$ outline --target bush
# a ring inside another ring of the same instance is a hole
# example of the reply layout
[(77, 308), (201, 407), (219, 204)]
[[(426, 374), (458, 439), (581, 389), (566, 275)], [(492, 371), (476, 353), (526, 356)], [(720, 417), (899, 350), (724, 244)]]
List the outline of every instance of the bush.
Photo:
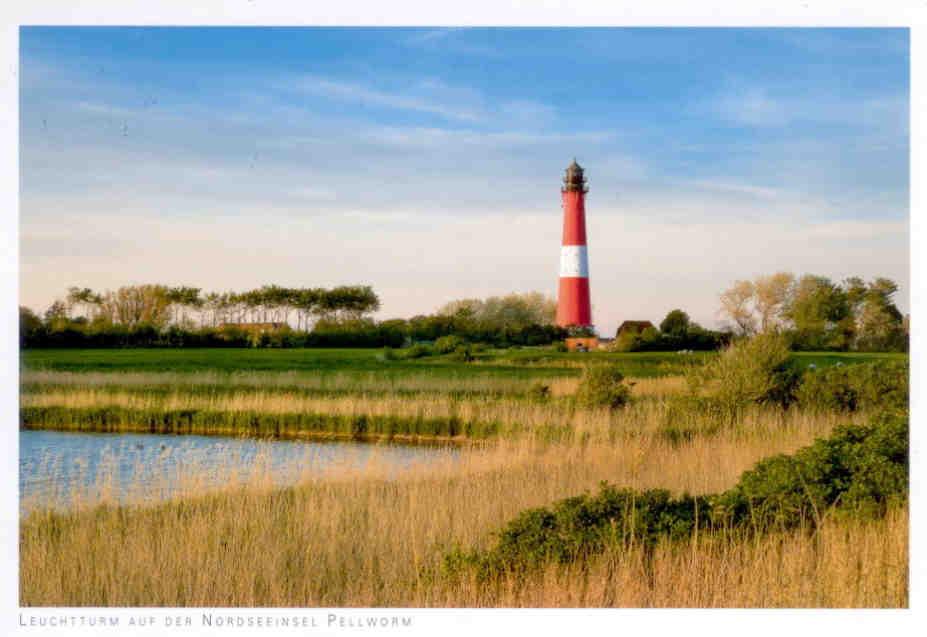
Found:
[(882, 514), (889, 503), (907, 498), (908, 470), (908, 418), (897, 414), (878, 416), (871, 424), (839, 427), (828, 439), (821, 439), (791, 455), (778, 455), (761, 461), (751, 470), (744, 473), (737, 485), (714, 500), (712, 512), (715, 520), (736, 525), (749, 524), (761, 531), (774, 527), (791, 527), (806, 519), (818, 523), (828, 508), (839, 503), (842, 509)]
[(852, 412), (857, 410), (876, 409), (907, 410), (909, 393), (909, 367), (907, 361), (877, 361), (846, 366), (838, 366), (806, 371), (796, 392), (797, 401), (804, 407)]
[(446, 336), (442, 336), (436, 340), (433, 347), (436, 354), (440, 354), (441, 355), (450, 353), (454, 351), (465, 344), (463, 339), (454, 335), (450, 335)]
[(630, 387), (624, 383), (624, 376), (617, 367), (608, 365), (586, 367), (575, 397), (577, 404), (586, 407), (606, 407), (613, 409), (624, 406), (630, 400)]
[(550, 562), (568, 563), (600, 550), (607, 544), (639, 541), (649, 543), (663, 535), (675, 538), (687, 538), (694, 528), (694, 512), (699, 503), (704, 511), (708, 501), (685, 496), (674, 500), (666, 490), (651, 490), (639, 492), (629, 489), (618, 489), (603, 483), (597, 496), (583, 495), (562, 500), (549, 507), (525, 510), (503, 528), (494, 547), (484, 555), (473, 557), (483, 574), (521, 571)]
[(459, 362), (471, 362), (474, 358), (469, 346), (465, 344), (461, 344), (456, 347), (449, 358), (452, 360)]
[(415, 344), (410, 347), (399, 350), (394, 354), (398, 360), (407, 360), (416, 359), (429, 356), (434, 353), (431, 347), (421, 344)]
[(793, 402), (801, 374), (790, 364), (791, 356), (786, 338), (777, 334), (762, 334), (749, 339), (736, 341), (722, 351), (720, 355), (701, 368), (695, 368), (687, 375), (691, 386), (698, 390), (706, 389), (716, 398), (725, 416), (732, 421), (741, 415), (743, 408), (751, 404), (774, 404), (785, 407)]
[(829, 511), (867, 515), (882, 515), (891, 504), (906, 501), (908, 490), (908, 418), (897, 415), (876, 418), (869, 426), (846, 426), (790, 456), (780, 455), (762, 461), (743, 474), (735, 487), (716, 496), (693, 497), (685, 494), (675, 499), (666, 491), (619, 489), (603, 483), (597, 496), (586, 494), (561, 500), (551, 506), (525, 510), (501, 529), (493, 546), (484, 552), (454, 550), (445, 557), (445, 571), (452, 573), (471, 567), (483, 578), (521, 571), (553, 561), (564, 563), (579, 560), (610, 545), (636, 542), (651, 546), (660, 541), (686, 539), (697, 528), (756, 533), (818, 524)]

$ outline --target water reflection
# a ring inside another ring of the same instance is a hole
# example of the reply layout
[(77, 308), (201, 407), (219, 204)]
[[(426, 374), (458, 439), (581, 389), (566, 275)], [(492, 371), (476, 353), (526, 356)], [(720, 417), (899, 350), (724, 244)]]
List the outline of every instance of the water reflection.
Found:
[(376, 444), (353, 442), (278, 441), (185, 435), (130, 434), (100, 434), (20, 430), (20, 463), (19, 490), (23, 512), (40, 507), (71, 508), (103, 501), (130, 502), (163, 500), (180, 494), (199, 493), (230, 485), (283, 486), (319, 478), (362, 473), (390, 479), (417, 467), (458, 457), (457, 449), (422, 446)]

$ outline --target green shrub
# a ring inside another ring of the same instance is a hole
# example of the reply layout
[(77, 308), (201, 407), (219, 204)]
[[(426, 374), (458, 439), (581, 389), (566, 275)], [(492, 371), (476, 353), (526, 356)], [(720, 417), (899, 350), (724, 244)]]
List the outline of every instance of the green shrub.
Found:
[(899, 415), (882, 415), (873, 420), (873, 424), (838, 427), (828, 439), (821, 439), (791, 455), (779, 455), (763, 460), (752, 469), (744, 473), (736, 486), (714, 499), (712, 512), (715, 519), (736, 525), (749, 524), (763, 530), (772, 527), (791, 527), (803, 520), (819, 521), (829, 507), (838, 504), (844, 509), (883, 512), (888, 503), (907, 498), (908, 466), (908, 419)]
[(693, 369), (688, 375), (690, 386), (698, 390), (709, 388), (727, 418), (732, 421), (738, 418), (745, 407), (751, 404), (774, 404), (786, 407), (793, 402), (800, 375), (790, 363), (791, 356), (786, 337), (771, 332), (734, 342), (702, 367)]
[(857, 410), (874, 409), (904, 410), (908, 407), (909, 385), (909, 369), (907, 361), (875, 361), (875, 362), (810, 370), (804, 373), (796, 393), (800, 406), (852, 412)]
[(568, 349), (564, 341), (557, 341), (553, 346), (553, 350), (556, 352), (567, 352)]
[(435, 341), (433, 348), (435, 353), (440, 355), (452, 353), (461, 346), (465, 345), (465, 341), (460, 337), (453, 335), (446, 336), (442, 336)]
[(716, 496), (693, 497), (685, 494), (674, 499), (667, 491), (619, 489), (603, 483), (597, 496), (586, 494), (561, 500), (548, 507), (525, 510), (502, 528), (489, 550), (468, 552), (457, 549), (447, 554), (443, 568), (450, 573), (473, 567), (481, 578), (522, 571), (551, 562), (565, 563), (579, 560), (610, 545), (636, 542), (651, 546), (662, 540), (687, 539), (696, 528), (723, 528), (733, 532), (758, 533), (795, 527), (805, 523), (813, 527), (832, 511), (865, 515), (882, 515), (890, 504), (906, 501), (908, 490), (908, 419), (899, 415), (888, 415), (875, 418), (871, 424), (840, 427), (827, 439), (820, 439), (791, 456), (781, 455), (764, 460), (742, 475), (736, 486)]
[(454, 361), (461, 362), (470, 362), (474, 359), (470, 347), (465, 344), (461, 344), (454, 349), (449, 358)]
[(429, 356), (435, 352), (428, 346), (420, 344), (415, 344), (410, 347), (400, 350), (395, 354), (399, 360), (407, 360), (416, 359)]
[(694, 528), (694, 512), (699, 502), (703, 510), (707, 507), (707, 501), (686, 496), (674, 500), (666, 490), (635, 491), (630, 489), (617, 489), (603, 483), (597, 496), (582, 495), (562, 500), (550, 507), (526, 510), (505, 526), (492, 550), (478, 561), (483, 572), (520, 571), (550, 562), (567, 563), (600, 550), (608, 543), (651, 542), (663, 535), (676, 538), (688, 537)]
[(630, 388), (624, 381), (624, 376), (617, 367), (608, 365), (586, 367), (575, 397), (577, 404), (586, 407), (606, 407), (613, 409), (624, 406), (630, 400)]

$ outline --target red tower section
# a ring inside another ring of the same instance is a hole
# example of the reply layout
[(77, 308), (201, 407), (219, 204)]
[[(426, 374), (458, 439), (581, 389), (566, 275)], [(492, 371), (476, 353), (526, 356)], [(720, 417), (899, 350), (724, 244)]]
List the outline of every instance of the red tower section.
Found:
[(576, 326), (583, 327), (592, 327), (592, 322), (589, 281), (584, 199), (587, 191), (583, 170), (574, 160), (566, 170), (562, 190), (562, 203), (564, 212), (557, 317), (557, 324), (562, 327)]

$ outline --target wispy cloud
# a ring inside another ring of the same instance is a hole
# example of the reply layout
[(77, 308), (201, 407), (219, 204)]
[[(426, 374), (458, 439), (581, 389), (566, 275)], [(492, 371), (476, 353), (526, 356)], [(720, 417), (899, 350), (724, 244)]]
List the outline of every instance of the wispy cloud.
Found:
[(470, 122), (477, 122), (484, 118), (477, 108), (463, 106), (449, 99), (454, 96), (460, 97), (466, 91), (449, 89), (439, 84), (418, 82), (408, 86), (408, 91), (386, 91), (361, 84), (336, 80), (318, 76), (304, 75), (275, 84), (280, 88), (363, 105), (375, 105), (394, 109), (433, 114), (451, 120)]
[(778, 189), (765, 187), (747, 183), (741, 183), (733, 182), (722, 179), (701, 179), (699, 180), (688, 180), (681, 183), (697, 188), (697, 189), (742, 195), (764, 199), (775, 199), (781, 196), (782, 192)]
[(426, 29), (428, 30), (418, 31), (404, 38), (406, 43), (415, 44), (438, 41), (446, 39), (456, 31), (460, 29), (459, 27), (443, 27), (445, 28)]
[(446, 27), (444, 28), (430, 29), (414, 33), (404, 38), (403, 42), (407, 45), (433, 51), (439, 49), (443, 52), (461, 55), (474, 55), (482, 57), (496, 57), (500, 54), (496, 48), (483, 44), (474, 42), (466, 37), (469, 29), (461, 27)]
[(771, 97), (766, 90), (759, 88), (753, 88), (740, 92), (733, 92), (720, 96), (711, 107), (721, 118), (743, 125), (756, 126), (779, 126), (786, 123), (792, 114), (781, 100)]
[(697, 107), (697, 110), (736, 124), (761, 128), (780, 127), (796, 123), (817, 123), (872, 130), (897, 137), (907, 136), (908, 130), (908, 118), (909, 104), (907, 95), (895, 94), (884, 94), (876, 96), (858, 96), (842, 99), (829, 92), (820, 94), (798, 94), (782, 90), (775, 92), (768, 87), (752, 86), (741, 83), (737, 88), (729, 89)]

